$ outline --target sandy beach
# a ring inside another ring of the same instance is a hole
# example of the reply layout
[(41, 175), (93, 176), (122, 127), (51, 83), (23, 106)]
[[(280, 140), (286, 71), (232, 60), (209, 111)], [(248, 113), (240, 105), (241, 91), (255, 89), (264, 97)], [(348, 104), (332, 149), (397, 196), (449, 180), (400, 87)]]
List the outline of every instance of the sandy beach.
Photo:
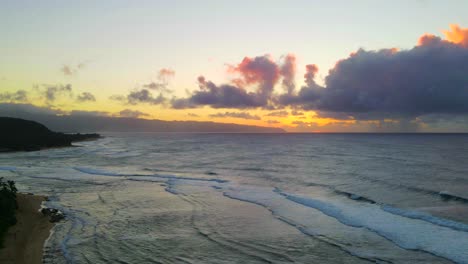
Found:
[(38, 210), (45, 197), (41, 196), (22, 194), (17, 194), (18, 207), (17, 214), (17, 224), (11, 227), (10, 228), (5, 238), (4, 248), (0, 249), (0, 263), (7, 264), (13, 263), (18, 264), (29, 264), (42, 263), (43, 246), (45, 241), (48, 237), (53, 224), (49, 222), (49, 218), (41, 214)]

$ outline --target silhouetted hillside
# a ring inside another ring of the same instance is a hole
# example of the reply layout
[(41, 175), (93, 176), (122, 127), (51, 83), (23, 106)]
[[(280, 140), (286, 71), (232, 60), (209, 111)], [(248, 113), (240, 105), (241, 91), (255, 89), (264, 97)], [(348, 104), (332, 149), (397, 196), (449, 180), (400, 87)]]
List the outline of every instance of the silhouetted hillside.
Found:
[(130, 118), (107, 117), (101, 116), (58, 116), (38, 117), (38, 120), (53, 129), (63, 131), (77, 131), (88, 132), (92, 131), (109, 132), (179, 132), (202, 133), (279, 133), (286, 132), (280, 128), (263, 127), (243, 125), (211, 122), (179, 121), (147, 120), (148, 119)]
[(45, 148), (71, 146), (72, 142), (90, 139), (98, 138), (99, 134), (69, 134), (54, 132), (50, 130), (45, 126), (36, 122), (22, 119), (6, 117), (0, 117), (0, 151), (15, 151), (22, 150), (31, 151)]
[(12, 104), (0, 103), (0, 112), (2, 116), (6, 116), (37, 121), (51, 129), (56, 131), (69, 132), (181, 132), (204, 133), (210, 132), (215, 133), (283, 133), (286, 131), (280, 128), (244, 125), (225, 123), (208, 122), (186, 121), (174, 121), (152, 120), (136, 118), (125, 118), (105, 116), (81, 115), (77, 114), (65, 115), (58, 115), (52, 110), (27, 104)]

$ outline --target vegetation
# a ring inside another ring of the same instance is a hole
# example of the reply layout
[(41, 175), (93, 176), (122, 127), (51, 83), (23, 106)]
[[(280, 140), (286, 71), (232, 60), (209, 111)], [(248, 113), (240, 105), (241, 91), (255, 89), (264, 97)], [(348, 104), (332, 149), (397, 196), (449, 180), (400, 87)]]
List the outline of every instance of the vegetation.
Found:
[(3, 239), (4, 236), (9, 227), (16, 224), (16, 215), (15, 215), (17, 207), (16, 196), (17, 190), (14, 181), (4, 181), (2, 177), (0, 177), (0, 247), (2, 247)]
[(42, 124), (32, 121), (14, 118), (4, 117), (0, 117), (0, 142), (0, 152), (5, 151), (33, 151), (46, 148), (71, 146), (72, 142), (93, 139), (100, 138), (99, 134), (69, 134), (54, 132), (50, 130)]

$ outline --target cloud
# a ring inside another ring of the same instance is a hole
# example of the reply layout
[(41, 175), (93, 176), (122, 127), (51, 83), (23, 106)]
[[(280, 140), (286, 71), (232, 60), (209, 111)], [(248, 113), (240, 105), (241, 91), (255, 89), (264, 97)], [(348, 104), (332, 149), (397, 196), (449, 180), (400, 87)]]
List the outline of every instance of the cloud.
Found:
[(350, 116), (361, 120), (380, 119), (384, 117), (399, 118), (415, 117), (435, 113), (468, 114), (468, 59), (468, 48), (465, 44), (467, 30), (452, 26), (452, 32), (455, 36), (450, 35), (450, 39), (444, 40), (432, 35), (425, 35), (420, 38), (418, 46), (408, 50), (384, 49), (373, 51), (359, 50), (348, 57), (338, 62), (325, 79), (325, 87), (317, 85), (314, 79), (317, 71), (316, 67), (308, 66), (305, 78), (306, 85), (296, 94), (292, 96), (285, 94), (281, 96), (280, 102), (285, 105), (299, 106), (304, 109), (315, 110), (337, 118), (341, 116)]
[[(209, 106), (213, 108), (235, 108), (239, 109), (250, 108), (257, 108), (274, 109), (274, 98), (273, 93), (274, 87), (283, 75), (284, 83), (286, 90), (290, 90), (294, 88), (295, 61), (295, 57), (291, 54), (284, 57), (284, 59), (279, 63), (274, 62), (272, 58), (268, 55), (253, 57), (255, 58), (245, 57), (238, 65), (228, 65), (228, 72), (239, 76), (232, 80), (232, 84), (224, 84), (218, 85), (208, 80), (203, 76), (198, 77), (199, 90), (194, 91), (188, 98), (175, 98), (171, 101), (172, 107), (177, 109), (188, 108), (194, 108), (204, 106)], [(246, 89), (253, 86), (253, 92)]]
[(278, 117), (286, 117), (290, 114), (288, 112), (283, 110), (284, 111), (279, 111), (271, 112), (265, 115), (265, 116)]
[(280, 122), (276, 120), (267, 120), (266, 122), (269, 124), (279, 124)]
[(248, 92), (244, 89), (231, 85), (227, 84), (219, 86), (210, 81), (206, 81), (204, 77), (198, 77), (200, 90), (196, 91), (188, 98), (179, 98), (171, 100), (172, 107), (176, 109), (191, 108), (207, 105), (216, 108), (248, 108), (261, 107), (266, 105), (266, 98), (257, 93), (252, 92)]
[(458, 25), (453, 24), (451, 25), (450, 26), (450, 30), (447, 30), (443, 31), (447, 41), (463, 46), (463, 47), (468, 48), (468, 29), (463, 29), (458, 26)]
[(33, 90), (38, 94), (40, 99), (44, 100), (48, 104), (53, 104), (59, 97), (63, 97), (74, 98), (76, 101), (81, 102), (92, 101), (96, 101), (96, 99), (92, 93), (88, 92), (83, 92), (75, 97), (73, 94), (73, 89), (71, 84), (56, 84), (52, 85), (46, 84), (40, 85), (35, 85)]
[(247, 85), (256, 84), (258, 85), (257, 93), (261, 98), (268, 99), (272, 93), (274, 86), (278, 81), (280, 77), (280, 71), (279, 66), (267, 55), (262, 56), (258, 56), (254, 58), (245, 57), (242, 62), (237, 65), (233, 66), (229, 66), (228, 71), (232, 73), (236, 73), (240, 74), (241, 82)]
[(83, 62), (84, 63), (80, 63), (74, 66), (72, 65), (66, 65), (66, 64), (61, 67), (60, 70), (64, 75), (69, 76), (75, 75), (77, 72), (85, 67), (85, 63)]
[[(156, 105), (164, 104), (168, 101), (167, 94), (172, 93), (172, 90), (168, 88), (169, 82), (168, 78), (175, 76), (175, 71), (167, 68), (162, 68), (158, 73), (158, 80), (142, 85), (143, 88), (138, 88), (131, 91), (126, 96), (120, 95), (113, 95), (109, 97), (109, 99), (123, 103), (133, 105), (144, 103)], [(156, 91), (160, 95), (154, 96), (151, 90)]]
[(188, 113), (187, 115), (191, 117), (199, 117), (199, 115), (194, 113)]
[(129, 92), (129, 94), (125, 96), (121, 95), (113, 95), (108, 98), (111, 100), (116, 101), (125, 104), (135, 105), (143, 103), (148, 104), (157, 105), (161, 105), (166, 103), (167, 99), (162, 93), (155, 97), (148, 89), (136, 89), (134, 90)]
[(82, 92), (84, 93), (79, 94), (76, 99), (77, 101), (82, 102), (90, 101), (95, 102), (96, 100), (95, 96), (92, 94), (88, 92)]
[(292, 110), (291, 113), (291, 115), (296, 116), (300, 116), (304, 115), (304, 113), (300, 111), (294, 110)]
[(62, 73), (66, 75), (70, 76), (74, 74), (74, 70), (69, 66), (67, 65), (63, 65), (63, 67), (61, 69)]
[(166, 99), (162, 94), (158, 94), (160, 95), (156, 97), (153, 97), (152, 93), (147, 89), (142, 89), (140, 90), (136, 90), (132, 91), (128, 94), (126, 98), (129, 104), (135, 105), (139, 103), (147, 103), (155, 105), (165, 103)]
[(163, 69), (160, 69), (158, 74), (159, 78), (163, 78), (172, 77), (175, 75), (175, 71), (171, 69), (165, 68), (161, 68)]
[(257, 120), (261, 120), (261, 118), (260, 117), (256, 115), (252, 115), (246, 112), (227, 112), (223, 113), (220, 113), (208, 115), (211, 117), (218, 118), (222, 118), (229, 117), (243, 119)]
[(45, 101), (49, 102), (47, 103), (53, 102), (60, 96), (66, 96), (71, 97), (73, 96), (72, 85), (70, 84), (57, 84), (55, 85), (47, 85), (35, 86), (36, 90), (38, 91)]
[(318, 69), (317, 65), (313, 64), (310, 64), (306, 65), (306, 72), (304, 76), (305, 82), (309, 87), (316, 85), (314, 79), (318, 71)]
[(24, 90), (19, 90), (15, 92), (8, 92), (0, 93), (0, 101), (5, 102), (27, 102), (28, 100), (28, 96), (26, 91)]
[(172, 93), (172, 90), (168, 88), (170, 78), (174, 77), (175, 73), (175, 71), (171, 69), (165, 68), (163, 68), (159, 70), (158, 74), (157, 81), (153, 81), (149, 83), (143, 85), (144, 88), (148, 88), (149, 89), (158, 91), (162, 93)]
[(294, 92), (295, 86), (296, 63), (296, 59), (295, 55), (289, 54), (284, 57), (284, 61), (280, 68), (280, 73), (283, 77), (282, 84), (287, 94), (291, 94)]
[(119, 112), (119, 114), (120, 117), (137, 118), (145, 116), (149, 116), (149, 114), (136, 110), (126, 109), (123, 110)]
[(121, 102), (123, 103), (126, 102), (126, 97), (122, 95), (112, 95), (108, 98), (111, 100)]
[(77, 110), (73, 110), (71, 111), (66, 113), (66, 114), (74, 116), (89, 117), (103, 116), (107, 117), (111, 115), (109, 112), (105, 111), (91, 111)]

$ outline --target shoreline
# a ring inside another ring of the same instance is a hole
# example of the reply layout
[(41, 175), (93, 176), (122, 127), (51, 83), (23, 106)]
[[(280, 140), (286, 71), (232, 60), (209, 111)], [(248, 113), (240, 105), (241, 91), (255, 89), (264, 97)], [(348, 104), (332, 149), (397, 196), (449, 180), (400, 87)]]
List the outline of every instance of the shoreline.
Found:
[(4, 248), (0, 248), (0, 263), (9, 264), (38, 264), (42, 263), (43, 255), (43, 249), (45, 241), (47, 240), (54, 225), (53, 223), (49, 222), (49, 217), (42, 214), (39, 210), (41, 207), (42, 202), (46, 200), (45, 196), (17, 193), (17, 198), (18, 208), (16, 212), (17, 223), (9, 228), (5, 236), (4, 243)]

